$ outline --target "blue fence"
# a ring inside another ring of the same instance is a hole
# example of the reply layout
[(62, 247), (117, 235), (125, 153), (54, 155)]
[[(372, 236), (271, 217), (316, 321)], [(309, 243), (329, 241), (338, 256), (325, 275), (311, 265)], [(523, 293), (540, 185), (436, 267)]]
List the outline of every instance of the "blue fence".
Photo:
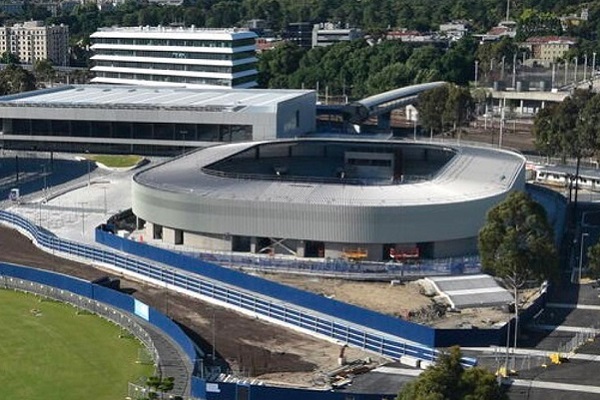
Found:
[[(98, 241), (111, 247), (165, 264), (161, 266), (129, 256), (83, 244), (68, 241), (57, 237), (15, 214), (0, 211), (0, 219), (21, 228), (48, 250), (79, 256), (94, 261), (110, 264), (127, 271), (136, 273), (254, 313), (290, 324), (309, 331), (387, 356), (395, 358), (405, 355), (430, 360), (436, 357), (435, 347), (445, 347), (453, 345), (472, 346), (501, 345), (506, 329), (456, 330), (434, 329), (405, 321), (313, 294), (281, 285), (166, 250), (127, 240), (99, 230), (95, 233)], [(192, 384), (198, 396), (204, 396), (204, 381), (195, 378)], [(159, 327), (173, 335), (168, 326), (161, 325), (157, 317)], [(185, 339), (175, 338), (177, 343), (190, 341), (184, 334)], [(191, 358), (196, 356), (190, 348), (185, 352)], [(465, 364), (476, 363), (471, 359), (465, 359)]]
[(281, 321), (315, 333), (396, 359), (403, 355), (409, 355), (420, 359), (431, 360), (435, 359), (437, 353), (434, 349), (435, 333), (433, 329), (386, 315), (266, 280), (149, 245), (125, 239), (100, 230), (96, 230), (96, 240), (104, 245), (167, 265), (174, 269), (151, 267), (150, 275), (160, 274), (160, 279), (166, 282), (253, 313)]
[(232, 383), (219, 383), (214, 385), (214, 391), (206, 393), (206, 400), (235, 400), (239, 399), (260, 400), (356, 400), (392, 400), (396, 398), (397, 394), (378, 394), (348, 393), (336, 391), (314, 390), (285, 388), (281, 387), (247, 385)]
[(236, 268), (269, 272), (282, 272), (291, 271), (297, 273), (303, 273), (328, 276), (338, 276), (347, 278), (357, 274), (363, 279), (368, 276), (378, 279), (417, 278), (436, 275), (463, 274), (479, 273), (481, 269), (480, 261), (478, 256), (470, 256), (433, 260), (421, 259), (410, 263), (378, 262), (358, 262), (341, 259), (310, 260), (306, 259), (298, 260), (275, 256), (270, 257), (227, 253), (178, 251), (178, 253), (211, 263), (224, 264), (235, 264)]
[[(134, 315), (136, 314), (135, 309), (134, 298), (123, 293), (76, 278), (54, 272), (0, 262), (0, 275), (37, 283), (63, 290), (106, 304)], [(187, 355), (189, 364), (195, 367), (198, 356), (196, 348), (192, 340), (188, 338), (177, 324), (150, 306), (147, 321), (171, 337)], [(196, 385), (196, 392), (192, 392), (193, 396), (205, 395), (203, 385)]]

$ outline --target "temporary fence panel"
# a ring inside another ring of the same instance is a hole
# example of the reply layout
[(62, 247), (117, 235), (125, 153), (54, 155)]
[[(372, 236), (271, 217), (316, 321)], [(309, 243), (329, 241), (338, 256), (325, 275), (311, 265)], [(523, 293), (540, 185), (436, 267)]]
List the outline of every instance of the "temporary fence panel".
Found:
[(339, 391), (300, 389), (259, 385), (253, 385), (244, 383), (222, 382), (216, 383), (207, 383), (206, 390), (206, 400), (213, 400), (267, 399), (272, 400), (350, 400), (392, 400), (396, 398), (397, 394), (384, 395), (380, 394), (375, 394), (355, 393)]
[[(248, 292), (256, 293), (269, 298), (326, 315), (377, 331), (394, 336), (426, 346), (434, 346), (434, 332), (431, 328), (399, 319), (312, 293), (297, 289), (199, 260), (167, 250), (150, 246), (146, 244), (124, 239), (107, 232), (96, 230), (96, 237), (97, 242), (126, 252), (202, 276), (225, 285), (236, 287)], [(271, 316), (282, 320), (280, 310), (274, 310)], [(220, 300), (229, 302), (226, 296), (215, 296)], [(287, 322), (294, 323), (293, 319), (289, 318)]]

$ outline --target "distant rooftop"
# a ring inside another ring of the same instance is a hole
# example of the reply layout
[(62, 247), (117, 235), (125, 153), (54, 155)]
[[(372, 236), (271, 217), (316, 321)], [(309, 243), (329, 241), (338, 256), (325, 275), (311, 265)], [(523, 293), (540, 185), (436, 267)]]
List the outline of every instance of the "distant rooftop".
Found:
[(96, 32), (91, 35), (92, 38), (97, 37), (102, 37), (113, 36), (117, 34), (120, 36), (142, 36), (162, 35), (166, 34), (179, 36), (192, 34), (196, 36), (204, 36), (227, 38), (256, 38), (257, 34), (245, 28), (199, 28), (193, 25), (189, 27), (168, 27), (159, 25), (159, 26), (116, 27), (107, 27), (99, 28)]
[(192, 110), (221, 112), (225, 111), (234, 112), (250, 112), (255, 108), (275, 107), (282, 102), (312, 92), (308, 90), (222, 89), (206, 89), (146, 87), (123, 85), (66, 85), (57, 88), (47, 89), (0, 97), (0, 107), (21, 106), (42, 107), (47, 106), (51, 107), (110, 108), (129, 108), (133, 109), (166, 108), (178, 110)]

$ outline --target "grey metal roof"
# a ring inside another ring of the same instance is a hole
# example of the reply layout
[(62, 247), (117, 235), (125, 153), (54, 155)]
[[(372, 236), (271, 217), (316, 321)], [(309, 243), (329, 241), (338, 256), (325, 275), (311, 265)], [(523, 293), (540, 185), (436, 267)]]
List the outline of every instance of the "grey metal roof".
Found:
[(67, 85), (56, 88), (40, 90), (13, 95), (0, 97), (0, 106), (13, 106), (17, 105), (40, 106), (100, 107), (104, 108), (119, 107), (144, 108), (167, 108), (222, 112), (250, 112), (254, 109), (275, 108), (280, 103), (303, 95), (312, 92), (308, 90), (274, 90), (252, 89), (209, 89), (146, 87), (123, 85)]
[(455, 276), (447, 277), (431, 277), (427, 279), (433, 283), (439, 294), (447, 298), (453, 307), (458, 309), (472, 307), (482, 307), (507, 304), (513, 301), (512, 295), (505, 289), (499, 286), (497, 282), (489, 275), (478, 274), (476, 275)]
[[(346, 185), (331, 183), (314, 183), (248, 179), (234, 179), (227, 177), (208, 175), (201, 171), (203, 167), (217, 161), (261, 143), (262, 142), (250, 142), (210, 147), (193, 153), (137, 175), (135, 179), (139, 184), (162, 190), (178, 193), (192, 193), (196, 196), (218, 199), (255, 202), (289, 203), (352, 206), (393, 206), (447, 204), (459, 202), (467, 202), (503, 194), (510, 190), (523, 173), (525, 166), (525, 158), (513, 152), (489, 148), (421, 143), (425, 146), (440, 146), (453, 149), (457, 154), (449, 163), (430, 180), (396, 185)], [(322, 139), (326, 141), (346, 142), (351, 143), (358, 140)]]

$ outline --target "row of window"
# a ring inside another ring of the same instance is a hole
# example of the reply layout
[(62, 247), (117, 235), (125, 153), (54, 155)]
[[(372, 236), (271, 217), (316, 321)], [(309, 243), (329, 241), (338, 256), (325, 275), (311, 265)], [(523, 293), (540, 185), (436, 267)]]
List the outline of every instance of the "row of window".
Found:
[(211, 85), (233, 87), (249, 82), (253, 82), (257, 79), (255, 75), (233, 79), (233, 81), (228, 79), (208, 78), (197, 77), (175, 76), (169, 76), (146, 74), (142, 74), (107, 72), (100, 71), (96, 73), (97, 77), (132, 80), (141, 80), (161, 82), (183, 83), (205, 85)]
[(146, 69), (169, 70), (197, 72), (225, 73), (229, 74), (256, 69), (256, 63), (251, 63), (234, 66), (221, 66), (199, 65), (174, 64), (154, 63), (129, 62), (113, 61), (106, 61), (100, 60), (95, 62), (95, 66), (122, 68), (141, 68)]
[(255, 52), (242, 52), (231, 54), (207, 53), (186, 53), (166, 51), (147, 51), (99, 49), (95, 51), (95, 55), (108, 56), (118, 56), (141, 57), (168, 58), (210, 60), (237, 60), (255, 57)]
[(238, 39), (229, 41), (223, 40), (194, 40), (190, 39), (186, 40), (176, 39), (152, 39), (130, 38), (94, 38), (94, 44), (128, 45), (168, 46), (199, 47), (228, 48), (255, 45), (255, 38)]
[(252, 134), (253, 130), (251, 125), (186, 124), (166, 123), (139, 123), (96, 121), (41, 120), (15, 119), (12, 122), (12, 129), (10, 134), (21, 135), (46, 136), (90, 137), (115, 138), (124, 138), (162, 140), (174, 140), (183, 142), (190, 141), (213, 141), (232, 142), (252, 140)]

